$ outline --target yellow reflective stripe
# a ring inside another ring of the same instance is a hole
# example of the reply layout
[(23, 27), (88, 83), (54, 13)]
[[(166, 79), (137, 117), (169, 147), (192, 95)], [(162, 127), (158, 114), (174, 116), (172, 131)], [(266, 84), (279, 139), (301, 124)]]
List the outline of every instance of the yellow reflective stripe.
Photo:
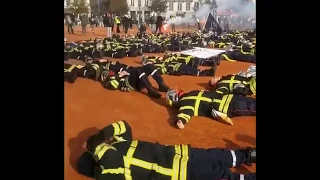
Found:
[(231, 90), (233, 90), (233, 85), (235, 82), (234, 78), (236, 77), (234, 76), (232, 76), (230, 80), (231, 81), (229, 85), (229, 90), (233, 91)]
[(64, 72), (70, 72), (78, 65), (73, 65), (67, 69), (64, 69)]
[(191, 96), (182, 98), (181, 101), (186, 100), (196, 100), (194, 108), (194, 116), (198, 116), (198, 112), (200, 104), (201, 101), (210, 102), (212, 102), (212, 99), (210, 98), (202, 97), (202, 95), (204, 92), (203, 90), (199, 92), (197, 96)]
[(250, 89), (253, 93), (255, 96), (256, 92), (256, 79), (254, 78), (252, 78), (249, 84), (250, 85)]
[(96, 70), (98, 70), (99, 69), (99, 65), (97, 64), (91, 64), (92, 67)]
[(112, 123), (112, 125), (114, 129), (114, 134), (112, 135), (119, 135), (120, 133), (120, 125), (117, 123)]
[(125, 171), (124, 173), (125, 177), (126, 180), (132, 180), (131, 172), (130, 167), (132, 158), (136, 148), (138, 144), (138, 141), (136, 140), (134, 141), (132, 141), (130, 146), (127, 152), (126, 156), (123, 157), (124, 161)]
[[(249, 84), (245, 81), (234, 80), (233, 83), (236, 83)], [(226, 83), (227, 84), (231, 82), (231, 80), (223, 80), (221, 81), (217, 84), (222, 83)]]
[(152, 170), (156, 171), (156, 172), (164, 175), (171, 176), (172, 172), (172, 169), (162, 167), (155, 163), (152, 163), (141, 160), (140, 159), (132, 158), (131, 161), (131, 165), (134, 165), (145, 169)]
[(187, 165), (189, 158), (189, 147), (186, 145), (182, 145), (182, 157), (180, 165), (180, 179), (178, 180), (186, 180), (187, 178)]
[(215, 91), (220, 94), (224, 94), (224, 92), (217, 90)]
[(251, 52), (244, 52), (243, 49), (243, 45), (241, 45), (240, 50), (242, 54), (251, 54)]
[(181, 110), (190, 110), (194, 111), (195, 110), (194, 107), (190, 106), (183, 106), (179, 108), (179, 112)]
[(118, 121), (120, 122), (116, 122), (119, 124), (120, 128), (120, 133), (117, 135), (120, 135), (126, 132), (126, 127), (123, 121)]
[(223, 100), (215, 99), (212, 101), (220, 104), (219, 105), (218, 111), (223, 113), (227, 114), (227, 111), (229, 107), (229, 105), (233, 97), (233, 94), (228, 94), (230, 95), (224, 95), (222, 99)]
[(97, 159), (100, 160), (107, 150), (108, 151), (110, 149), (116, 150), (114, 147), (109, 145), (105, 143), (101, 143), (103, 144), (98, 145), (95, 149), (94, 155), (99, 158)]
[(179, 174), (178, 175), (179, 171), (179, 167), (181, 156), (181, 146), (179, 145), (175, 145), (175, 153), (176, 153), (174, 157), (173, 164), (172, 170), (173, 169), (171, 180), (178, 180)]
[(226, 114), (227, 114), (228, 109), (231, 101), (233, 97), (233, 95), (228, 95), (228, 97), (225, 104), (222, 112)]
[(101, 167), (102, 169), (102, 174), (124, 174), (125, 169), (124, 168), (110, 169), (103, 169), (103, 167)]
[[(202, 91), (198, 94), (197, 99), (195, 103), (195, 105), (194, 116), (198, 116), (198, 112), (201, 100), (200, 98), (201, 98), (203, 93), (205, 92), (203, 91)], [(212, 99), (210, 99), (210, 102), (212, 102)]]
[(117, 80), (114, 80), (110, 81), (111, 85), (116, 88), (119, 86), (119, 82), (115, 81)]
[(187, 123), (191, 118), (191, 116), (183, 113), (181, 113), (177, 115), (178, 119), (179, 117), (185, 119)]
[(189, 63), (192, 58), (192, 56), (189, 56), (185, 59), (186, 63)]

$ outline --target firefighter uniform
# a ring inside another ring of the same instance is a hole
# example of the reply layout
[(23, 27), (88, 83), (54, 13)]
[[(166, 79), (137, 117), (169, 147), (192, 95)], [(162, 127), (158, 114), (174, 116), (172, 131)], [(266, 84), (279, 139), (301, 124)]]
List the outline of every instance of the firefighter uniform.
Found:
[[(87, 142), (87, 150), (93, 155), (81, 155), (77, 163), (77, 171), (82, 174), (100, 180), (191, 180), (218, 180), (222, 179), (239, 180), (255, 180), (255, 173), (250, 173), (246, 175), (231, 172), (228, 168), (239, 166), (242, 164), (247, 164), (256, 163), (256, 148), (251, 148), (235, 150), (230, 150), (214, 148), (207, 149), (193, 148), (188, 145), (162, 145), (158, 143), (154, 143), (132, 139), (132, 130), (129, 124), (125, 121), (119, 121), (105, 127), (97, 134), (90, 137)], [(113, 139), (108, 144), (103, 141)]]
[[(189, 92), (179, 95), (178, 105), (179, 111), (177, 116), (177, 120), (180, 120), (184, 125), (191, 120), (192, 116), (199, 116), (212, 117), (211, 113), (213, 109), (227, 115), (230, 118), (238, 116), (256, 116), (256, 99), (253, 98), (230, 94), (225, 95), (212, 91), (198, 90), (194, 90)], [(172, 101), (166, 101), (172, 107)]]
[(85, 66), (79, 65), (73, 65), (64, 63), (64, 81), (71, 83), (74, 83), (78, 76), (78, 72), (81, 71), (79, 70)]
[(222, 76), (220, 80), (215, 84), (214, 88), (216, 92), (223, 94), (231, 94), (229, 93), (241, 95), (247, 96), (246, 95), (252, 96), (250, 95), (256, 95), (255, 84), (255, 78), (251, 77), (245, 77), (238, 75), (228, 75), (226, 76)]
[(160, 93), (161, 92), (165, 92), (169, 90), (169, 87), (165, 84), (163, 79), (159, 73), (154, 67), (152, 64), (147, 64), (147, 65), (139, 67), (130, 67), (125, 70), (131, 75), (122, 76), (124, 77), (119, 77), (119, 75), (117, 75), (107, 78), (103, 83), (102, 81), (102, 86), (107, 89), (113, 90), (118, 89), (122, 91), (140, 91), (144, 88), (146, 88), (150, 97), (159, 98), (161, 97), (161, 93), (160, 95), (152, 86), (149, 80), (148, 81), (148, 76), (151, 75), (155, 80), (158, 84)]
[(185, 64), (181, 63), (173, 63), (173, 64), (169, 62), (170, 63), (166, 63), (166, 66), (167, 74), (172, 75), (180, 76), (181, 75), (199, 76), (214, 76), (215, 72), (215, 68), (206, 69), (204, 70), (200, 70), (195, 67), (189, 66)]

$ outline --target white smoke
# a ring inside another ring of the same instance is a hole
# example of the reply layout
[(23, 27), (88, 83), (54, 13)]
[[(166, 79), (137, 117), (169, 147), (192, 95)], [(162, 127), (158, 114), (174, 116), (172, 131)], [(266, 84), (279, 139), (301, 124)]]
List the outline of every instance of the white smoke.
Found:
[(174, 25), (187, 24), (195, 23), (197, 22), (196, 19), (197, 18), (200, 20), (205, 19), (207, 18), (209, 13), (211, 12), (211, 8), (212, 6), (208, 4), (205, 4), (200, 7), (199, 8), (195, 13), (195, 17), (189, 16), (182, 18), (183, 17), (178, 17), (171, 19), (165, 22), (168, 24), (176, 24)]
[(254, 18), (256, 17), (256, 13), (255, 0), (253, 0), (247, 3), (243, 3), (243, 0), (216, 0), (218, 8), (217, 9), (218, 11), (222, 11), (230, 9), (233, 9), (234, 11), (235, 12), (241, 16), (251, 16), (249, 17)]

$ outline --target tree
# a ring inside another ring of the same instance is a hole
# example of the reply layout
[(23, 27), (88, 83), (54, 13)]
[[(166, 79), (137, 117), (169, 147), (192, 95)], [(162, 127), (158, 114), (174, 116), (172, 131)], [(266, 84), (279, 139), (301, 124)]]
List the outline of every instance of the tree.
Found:
[(128, 3), (127, 5), (127, 0), (110, 0), (109, 8), (108, 8), (110, 12), (110, 13), (119, 15), (123, 15), (127, 13), (129, 10)]
[(86, 3), (86, 0), (73, 0), (72, 5), (73, 8), (75, 13), (81, 14), (82, 13), (88, 13), (90, 8), (89, 6), (90, 5)]
[(166, 12), (168, 5), (167, 6), (167, 1), (165, 0), (150, 0), (150, 6), (149, 4), (148, 9), (154, 12), (159, 12), (163, 13)]
[(92, 11), (96, 14), (101, 13), (99, 14), (104, 14), (108, 12), (109, 10), (111, 0), (90, 0), (90, 6)]

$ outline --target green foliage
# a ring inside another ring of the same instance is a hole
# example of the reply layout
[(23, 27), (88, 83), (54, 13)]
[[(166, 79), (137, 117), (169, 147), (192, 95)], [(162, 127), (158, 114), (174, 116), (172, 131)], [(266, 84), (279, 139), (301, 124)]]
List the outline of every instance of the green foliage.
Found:
[(110, 0), (109, 9), (110, 13), (119, 15), (123, 15), (127, 13), (128, 13), (129, 9), (127, 2), (127, 0)]
[(77, 14), (84, 13), (88, 13), (90, 8), (89, 9), (89, 5), (86, 2), (86, 0), (73, 0), (72, 4), (73, 10), (74, 8), (74, 13), (79, 13)]
[(100, 11), (100, 14), (104, 14), (110, 11), (109, 10), (111, 0), (99, 0), (100, 3), (98, 3), (98, 0), (90, 0), (90, 6), (92, 11), (96, 14), (98, 14)]
[(165, 0), (150, 0), (150, 6), (149, 4), (148, 9), (154, 12), (159, 12), (163, 13), (166, 12), (167, 8), (168, 8), (167, 1)]

